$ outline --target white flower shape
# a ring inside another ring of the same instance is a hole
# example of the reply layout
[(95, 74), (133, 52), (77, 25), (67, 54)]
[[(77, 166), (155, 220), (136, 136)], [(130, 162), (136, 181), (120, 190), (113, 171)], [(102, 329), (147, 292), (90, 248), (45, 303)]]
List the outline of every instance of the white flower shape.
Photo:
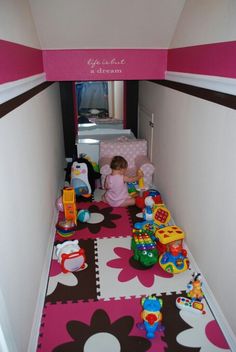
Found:
[(230, 351), (228, 344), (218, 324), (212, 314), (208, 306), (203, 299), (204, 309), (207, 314), (200, 315), (189, 312), (188, 311), (180, 310), (180, 316), (187, 324), (192, 327), (178, 334), (176, 340), (177, 338), (178, 343), (184, 346), (191, 347), (200, 348), (200, 352), (223, 352)]
[(47, 291), (47, 296), (54, 292), (58, 284), (59, 283), (60, 283), (66, 286), (75, 286), (78, 284), (78, 280), (74, 274), (70, 272), (66, 273), (62, 273), (61, 271), (61, 273), (55, 276), (50, 277), (49, 279)]
[(55, 252), (55, 248), (54, 248), (52, 261), (51, 262), (51, 266), (49, 276), (50, 274), (49, 279), (47, 291), (47, 296), (53, 293), (59, 283), (60, 283), (66, 286), (75, 286), (78, 284), (78, 280), (76, 276), (72, 273), (71, 272), (65, 273), (61, 272), (61, 267), (57, 260), (57, 258)]

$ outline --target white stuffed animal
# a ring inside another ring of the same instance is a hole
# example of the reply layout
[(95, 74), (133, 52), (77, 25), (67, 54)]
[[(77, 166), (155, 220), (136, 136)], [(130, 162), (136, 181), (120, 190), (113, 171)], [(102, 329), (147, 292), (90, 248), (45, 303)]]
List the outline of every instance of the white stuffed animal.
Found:
[(144, 201), (145, 203), (145, 207), (143, 211), (143, 219), (147, 221), (153, 220), (153, 206), (155, 203), (152, 197), (151, 196), (147, 196)]

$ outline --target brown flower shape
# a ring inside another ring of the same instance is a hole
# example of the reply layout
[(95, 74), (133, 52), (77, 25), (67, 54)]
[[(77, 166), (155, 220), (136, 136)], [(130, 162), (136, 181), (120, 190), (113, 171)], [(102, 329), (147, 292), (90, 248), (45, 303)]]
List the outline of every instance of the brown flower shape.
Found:
[(67, 324), (67, 330), (73, 341), (65, 343), (53, 349), (53, 352), (84, 352), (105, 351), (109, 350), (113, 352), (126, 352), (130, 351), (141, 352), (145, 352), (150, 348), (151, 344), (146, 338), (138, 336), (128, 336), (133, 327), (134, 321), (131, 316), (124, 316), (120, 318), (113, 323), (110, 322), (110, 318), (104, 310), (100, 309), (95, 311), (91, 319), (90, 326), (80, 321), (69, 321)]
[(88, 222), (82, 223), (84, 222), (79, 222), (76, 229), (81, 230), (85, 228), (88, 228), (91, 233), (96, 234), (100, 231), (102, 227), (111, 229), (116, 227), (116, 225), (113, 220), (121, 219), (121, 215), (117, 214), (112, 214), (112, 212), (114, 208), (110, 207), (108, 207), (101, 209), (97, 206), (96, 205), (93, 205), (89, 206), (88, 210), (90, 213), (90, 219)]

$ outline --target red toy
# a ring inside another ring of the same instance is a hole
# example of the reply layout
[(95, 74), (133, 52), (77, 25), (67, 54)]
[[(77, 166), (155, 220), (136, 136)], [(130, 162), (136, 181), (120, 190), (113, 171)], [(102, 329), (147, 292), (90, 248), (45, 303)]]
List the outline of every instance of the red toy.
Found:
[(146, 191), (145, 191), (136, 197), (135, 200), (136, 206), (141, 209), (143, 209), (145, 206), (145, 199), (147, 196), (151, 196), (153, 199), (155, 204), (161, 204), (162, 202), (161, 196), (159, 192), (157, 190), (151, 189)]

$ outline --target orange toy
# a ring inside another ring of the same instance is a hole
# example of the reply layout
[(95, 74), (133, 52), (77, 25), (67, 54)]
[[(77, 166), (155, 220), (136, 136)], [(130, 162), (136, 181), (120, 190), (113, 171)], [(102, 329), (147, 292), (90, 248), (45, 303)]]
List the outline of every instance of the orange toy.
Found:
[(76, 200), (74, 188), (67, 188), (63, 189), (63, 202), (65, 217), (66, 220), (72, 220), (76, 225), (77, 221)]

